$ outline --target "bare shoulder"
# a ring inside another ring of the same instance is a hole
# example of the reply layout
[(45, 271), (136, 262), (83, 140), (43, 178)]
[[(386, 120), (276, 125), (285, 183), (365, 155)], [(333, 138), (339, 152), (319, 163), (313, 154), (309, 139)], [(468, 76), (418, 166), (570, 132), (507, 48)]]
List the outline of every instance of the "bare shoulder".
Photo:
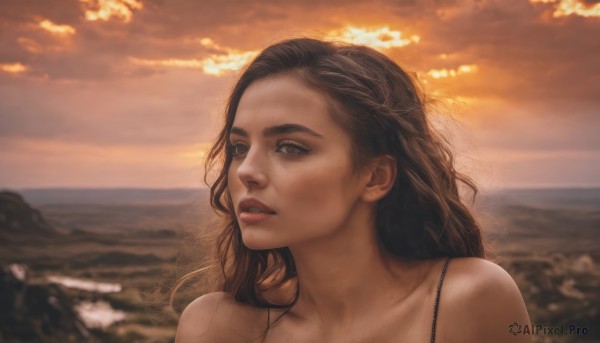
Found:
[(442, 290), (438, 314), (437, 335), (443, 342), (531, 342), (531, 336), (523, 335), (513, 335), (509, 330), (510, 325), (515, 322), (521, 325), (530, 324), (527, 310), (520, 291), (513, 279), (503, 268), (492, 262), (478, 258), (455, 258), (450, 261)]
[[(181, 315), (177, 329), (175, 343), (201, 343), (205, 342), (218, 343), (241, 342), (253, 342), (257, 337), (257, 330), (260, 321), (264, 315), (264, 310), (252, 307), (248, 305), (239, 303), (229, 294), (224, 292), (215, 292), (201, 296), (188, 305)], [(266, 325), (266, 319), (264, 319)]]
[(515, 284), (511, 276), (501, 267), (495, 263), (481, 258), (471, 257), (452, 258), (448, 268), (452, 268), (452, 276), (449, 276), (448, 279), (452, 278), (454, 282), (464, 282), (468, 281), (468, 284), (462, 286), (469, 286), (469, 288), (474, 288), (479, 289), (480, 283), (482, 283), (487, 286), (494, 285), (498, 285), (507, 287)]
[(181, 315), (178, 325), (175, 341), (176, 343), (199, 342), (220, 342), (219, 338), (221, 335), (218, 331), (219, 326), (218, 323), (220, 319), (217, 315), (224, 311), (218, 311), (220, 307), (227, 306), (227, 294), (223, 292), (216, 292), (203, 295), (195, 300), (187, 306)]

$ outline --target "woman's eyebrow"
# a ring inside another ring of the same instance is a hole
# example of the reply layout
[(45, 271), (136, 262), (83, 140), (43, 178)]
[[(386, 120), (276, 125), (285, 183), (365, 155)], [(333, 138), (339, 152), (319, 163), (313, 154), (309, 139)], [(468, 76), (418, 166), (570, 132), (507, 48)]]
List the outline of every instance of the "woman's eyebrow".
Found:
[[(305, 133), (319, 138), (323, 138), (323, 136), (312, 130), (304, 126), (297, 124), (283, 124), (265, 128), (262, 132), (262, 135), (265, 137), (290, 133), (296, 132)], [(248, 133), (244, 129), (237, 127), (232, 127), (229, 134), (236, 134), (244, 137), (248, 137)]]

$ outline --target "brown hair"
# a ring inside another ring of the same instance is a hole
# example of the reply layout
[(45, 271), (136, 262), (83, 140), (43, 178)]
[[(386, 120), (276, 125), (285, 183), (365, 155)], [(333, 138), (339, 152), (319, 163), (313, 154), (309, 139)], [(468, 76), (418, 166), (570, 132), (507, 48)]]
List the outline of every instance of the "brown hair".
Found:
[[(383, 54), (365, 46), (332, 43), (308, 38), (284, 40), (266, 48), (248, 65), (235, 85), (227, 103), (224, 125), (207, 157), (204, 180), (210, 188), (210, 205), (225, 219), (216, 243), (216, 257), (220, 278), (217, 289), (231, 294), (237, 301), (261, 307), (292, 307), (297, 297), (289, 304), (272, 304), (265, 298), (264, 291), (282, 285), (296, 275), (294, 260), (288, 248), (264, 250), (251, 250), (244, 245), (228, 188), (228, 172), (232, 159), (228, 138), (242, 94), (253, 81), (283, 73), (290, 73), (309, 86), (323, 92), (333, 99), (332, 116), (351, 136), (353, 173), (375, 156), (389, 154), (397, 160), (398, 173), (393, 188), (377, 205), (377, 232), (381, 245), (394, 256), (423, 259), (445, 256), (455, 257), (464, 256), (484, 257), (484, 249), (478, 224), (459, 196), (459, 183), (472, 190), (474, 200), (478, 190), (472, 181), (455, 170), (453, 156), (447, 142), (433, 131), (426, 117), (424, 94), (413, 79), (395, 63)], [(217, 171), (216, 179), (210, 183), (207, 179), (210, 171)]]

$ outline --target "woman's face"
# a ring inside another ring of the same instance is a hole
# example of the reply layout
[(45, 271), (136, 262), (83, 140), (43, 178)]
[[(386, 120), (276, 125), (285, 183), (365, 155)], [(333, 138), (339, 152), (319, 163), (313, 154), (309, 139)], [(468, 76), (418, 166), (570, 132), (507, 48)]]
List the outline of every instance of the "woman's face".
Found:
[[(258, 250), (291, 246), (327, 236), (342, 228), (352, 213), (352, 208), (358, 200), (365, 183), (356, 176), (351, 176), (350, 137), (328, 114), (328, 98), (322, 93), (307, 86), (291, 75), (278, 75), (253, 82), (245, 91), (239, 104), (229, 139), (232, 146), (233, 159), (228, 172), (228, 186), (242, 234), (243, 242), (248, 248)], [(254, 198), (267, 206), (266, 213), (248, 213), (256, 210), (247, 207), (261, 207), (251, 203), (240, 206), (241, 200)]]

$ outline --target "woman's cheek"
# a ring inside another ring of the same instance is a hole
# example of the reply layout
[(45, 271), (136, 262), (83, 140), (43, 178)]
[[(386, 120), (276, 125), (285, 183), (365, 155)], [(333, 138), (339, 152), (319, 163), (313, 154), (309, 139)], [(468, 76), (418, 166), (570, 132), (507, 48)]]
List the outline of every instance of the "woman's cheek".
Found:
[(344, 208), (347, 204), (347, 200), (343, 198), (344, 190), (343, 182), (339, 172), (320, 170), (316, 169), (311, 173), (303, 173), (301, 177), (296, 177), (287, 181), (287, 187), (288, 191), (280, 193), (281, 195), (286, 194), (285, 199), (290, 201), (285, 208), (291, 209), (293, 214), (299, 218), (297, 219), (309, 225), (328, 226), (332, 226), (336, 225), (338, 221), (342, 221), (343, 212)]

